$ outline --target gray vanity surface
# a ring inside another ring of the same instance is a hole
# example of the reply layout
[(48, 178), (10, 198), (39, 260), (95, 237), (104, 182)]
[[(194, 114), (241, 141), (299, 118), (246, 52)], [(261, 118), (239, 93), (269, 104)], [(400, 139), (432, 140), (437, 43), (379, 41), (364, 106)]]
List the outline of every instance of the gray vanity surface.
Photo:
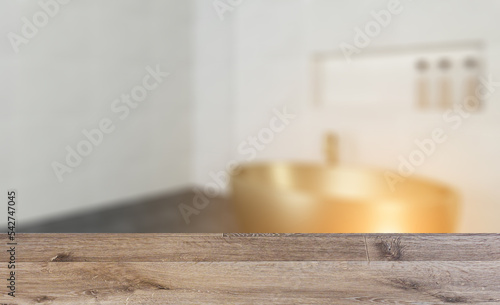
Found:
[(174, 193), (170, 193), (140, 200), (136, 200), (117, 206), (47, 221), (26, 225), (20, 224), (18, 232), (23, 233), (204, 233), (227, 232), (237, 232), (233, 214), (226, 198), (211, 199), (208, 205), (196, 215), (190, 215), (190, 224), (186, 223), (178, 207), (182, 203), (192, 206), (194, 192), (187, 190), (183, 190)]

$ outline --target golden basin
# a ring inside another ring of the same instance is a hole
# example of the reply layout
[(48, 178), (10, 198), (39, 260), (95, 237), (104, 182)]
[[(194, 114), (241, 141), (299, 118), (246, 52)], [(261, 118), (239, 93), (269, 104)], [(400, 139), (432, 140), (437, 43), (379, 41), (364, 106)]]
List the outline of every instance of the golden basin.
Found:
[(454, 190), (439, 183), (416, 177), (410, 177), (397, 184), (396, 188), (391, 190), (385, 178), (385, 171), (362, 168), (304, 163), (263, 163), (241, 165), (231, 178), (232, 203), (242, 232), (313, 233), (450, 233), (455, 231), (458, 217), (459, 198)]

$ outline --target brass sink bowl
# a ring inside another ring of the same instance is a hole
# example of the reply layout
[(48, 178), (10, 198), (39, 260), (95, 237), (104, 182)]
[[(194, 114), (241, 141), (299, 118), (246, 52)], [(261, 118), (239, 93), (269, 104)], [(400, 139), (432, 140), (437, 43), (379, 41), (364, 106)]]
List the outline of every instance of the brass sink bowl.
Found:
[(450, 233), (455, 231), (457, 222), (459, 201), (456, 191), (446, 186), (423, 178), (410, 177), (399, 183), (391, 190), (384, 175), (385, 171), (362, 168), (304, 163), (263, 163), (241, 165), (232, 176), (231, 182), (232, 200), (242, 232), (313, 233)]

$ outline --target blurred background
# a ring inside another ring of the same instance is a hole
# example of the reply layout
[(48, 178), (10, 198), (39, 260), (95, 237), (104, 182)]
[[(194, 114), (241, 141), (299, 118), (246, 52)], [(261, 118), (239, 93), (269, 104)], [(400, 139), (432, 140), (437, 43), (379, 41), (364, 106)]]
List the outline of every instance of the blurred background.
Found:
[[(422, 177), (449, 189), (460, 208), (439, 213), (452, 222), (449, 232), (500, 232), (500, 194), (500, 146), (497, 134), (500, 126), (500, 45), (499, 1), (441, 1), (214, 0), (125, 0), (19, 1), (0, 1), (2, 38), (0, 42), (0, 143), (1, 186), (18, 190), (18, 229), (25, 232), (226, 232), (242, 230), (237, 215), (243, 213), (232, 200), (228, 180), (234, 164), (275, 164), (279, 161), (316, 164), (310, 174), (318, 184), (329, 154), (336, 164), (379, 169), (376, 186), (391, 173), (405, 180)], [(297, 170), (279, 169), (251, 178), (269, 184), (275, 183), (282, 194), (297, 186), (303, 196), (320, 191), (297, 180)], [(437, 127), (442, 136), (435, 136), (429, 152), (414, 142), (432, 138)], [(354, 178), (351, 186), (358, 191), (365, 185)], [(276, 171), (281, 171), (289, 183), (280, 184)], [(6, 198), (0, 225), (6, 227)], [(376, 217), (388, 222), (394, 221), (383, 213)], [(335, 139), (328, 151), (328, 133)], [(390, 194), (387, 190), (374, 192), (378, 195)], [(300, 231), (300, 226), (283, 230)]]

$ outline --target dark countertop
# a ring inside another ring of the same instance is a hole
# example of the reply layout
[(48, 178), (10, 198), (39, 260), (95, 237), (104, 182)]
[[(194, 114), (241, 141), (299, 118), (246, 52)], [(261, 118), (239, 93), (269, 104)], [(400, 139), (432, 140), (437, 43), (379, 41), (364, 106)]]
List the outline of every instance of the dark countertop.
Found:
[(208, 205), (196, 215), (190, 216), (190, 224), (186, 223), (178, 207), (182, 202), (191, 206), (195, 193), (186, 189), (174, 193), (170, 193), (140, 200), (136, 200), (122, 205), (88, 212), (28, 225), (19, 227), (18, 232), (23, 233), (191, 233), (237, 232), (233, 216), (227, 199), (223, 198), (212, 199)]

